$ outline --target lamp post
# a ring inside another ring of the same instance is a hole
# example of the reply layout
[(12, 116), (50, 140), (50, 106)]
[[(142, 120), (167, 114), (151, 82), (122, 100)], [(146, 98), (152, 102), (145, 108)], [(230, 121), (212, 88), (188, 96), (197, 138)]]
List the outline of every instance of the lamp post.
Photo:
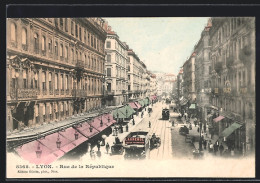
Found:
[(201, 121), (199, 122), (200, 134), (199, 147), (199, 152), (203, 151), (202, 150), (202, 140), (201, 136), (202, 128), (202, 122)]
[(103, 125), (102, 116), (101, 114), (101, 120), (100, 125), (102, 128)]
[(119, 121), (119, 117), (118, 108), (117, 111), (117, 124)]
[(74, 132), (75, 140), (77, 140), (79, 135), (77, 130), (75, 128), (75, 134)]
[(40, 142), (39, 142), (37, 147), (36, 154), (37, 158), (41, 158), (42, 150), (40, 148)]
[(60, 149), (61, 143), (59, 136), (59, 132), (58, 134), (58, 137), (56, 143), (58, 149)]
[(128, 116), (128, 110), (126, 108), (126, 119)]

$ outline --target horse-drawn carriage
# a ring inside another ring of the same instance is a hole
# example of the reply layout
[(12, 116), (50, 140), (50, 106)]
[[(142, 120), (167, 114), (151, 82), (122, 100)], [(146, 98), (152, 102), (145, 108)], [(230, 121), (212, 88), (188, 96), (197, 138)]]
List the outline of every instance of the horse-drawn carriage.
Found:
[(155, 134), (153, 134), (151, 139), (150, 140), (150, 149), (158, 148), (161, 144), (161, 140), (159, 136), (158, 138)]
[(111, 148), (111, 155), (115, 155), (118, 154), (122, 155), (124, 151), (123, 144), (122, 146), (122, 142), (120, 142), (119, 138), (116, 138), (116, 139), (113, 146)]
[(180, 133), (178, 134), (185, 135), (189, 134), (189, 128), (188, 130), (187, 126), (182, 126), (184, 127), (180, 127), (179, 132)]

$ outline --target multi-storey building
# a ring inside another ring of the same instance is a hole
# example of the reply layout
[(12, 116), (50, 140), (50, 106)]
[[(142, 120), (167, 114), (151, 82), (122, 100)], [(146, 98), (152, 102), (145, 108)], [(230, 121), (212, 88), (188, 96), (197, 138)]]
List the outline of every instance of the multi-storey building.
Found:
[(218, 131), (220, 136), (222, 136), (230, 148), (234, 148), (241, 152), (247, 150), (249, 151), (255, 147), (255, 80), (255, 18), (249, 17), (235, 17), (231, 18), (212, 18), (212, 27), (209, 32), (210, 37), (211, 53), (210, 55), (211, 67), (210, 71), (211, 81), (208, 85), (212, 87), (212, 93), (210, 97), (210, 103), (218, 107), (221, 117), (218, 122)]
[(195, 65), (195, 83), (196, 99), (198, 110), (198, 114), (203, 123), (205, 123), (207, 119), (207, 110), (209, 106), (210, 108), (209, 102), (209, 98), (211, 93), (211, 89), (209, 86), (209, 77), (210, 73), (209, 72), (210, 64), (210, 60), (209, 56), (210, 52), (209, 37), (209, 32), (211, 25), (211, 20), (210, 18), (207, 25), (204, 29), (201, 34), (201, 37), (198, 43), (195, 45), (194, 50), (196, 52)]
[(111, 30), (111, 27), (106, 24), (107, 37), (105, 45), (106, 55), (106, 62), (105, 66), (106, 74), (106, 87), (107, 91), (105, 92), (106, 100), (106, 104), (109, 106), (115, 106), (120, 105), (127, 102), (128, 100), (127, 88), (128, 86), (128, 80), (127, 76), (128, 70), (128, 64), (127, 47), (126, 43), (120, 41), (119, 37), (115, 32)]
[(195, 84), (195, 60), (196, 54), (194, 51), (192, 54), (186, 62), (184, 63), (183, 68), (183, 89), (184, 87), (183, 94), (184, 98), (188, 99), (189, 103), (190, 104), (195, 102), (196, 101)]
[(157, 94), (157, 86), (156, 75), (148, 71), (148, 73), (150, 77), (149, 88), (148, 89), (150, 93), (150, 96), (153, 96)]
[(147, 83), (146, 79), (147, 79), (145, 74), (147, 70), (146, 69), (146, 65), (141, 61), (137, 55), (132, 49), (128, 49), (129, 64), (128, 67), (128, 89), (129, 99), (132, 100), (141, 99), (145, 97), (146, 89), (146, 83)]
[(101, 107), (101, 101), (103, 93), (102, 84), (104, 80), (104, 62), (105, 58), (104, 45), (106, 37), (106, 33), (103, 27), (104, 20), (100, 18), (16, 18), (7, 20), (7, 62), (6, 67), (7, 75), (7, 130), (12, 131), (22, 126), (27, 127), (37, 126), (50, 121), (58, 121), (71, 115), (84, 112)]

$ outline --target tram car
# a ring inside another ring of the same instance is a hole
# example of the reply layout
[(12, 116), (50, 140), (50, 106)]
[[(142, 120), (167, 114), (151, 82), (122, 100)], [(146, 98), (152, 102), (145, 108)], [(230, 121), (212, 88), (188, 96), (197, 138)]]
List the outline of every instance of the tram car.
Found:
[(144, 159), (148, 156), (149, 156), (150, 151), (149, 150), (150, 143), (147, 131), (134, 131), (136, 132), (131, 132), (124, 140), (124, 145), (125, 153), (124, 158), (127, 159)]
[(162, 110), (162, 119), (165, 120), (169, 120), (169, 109), (166, 108)]

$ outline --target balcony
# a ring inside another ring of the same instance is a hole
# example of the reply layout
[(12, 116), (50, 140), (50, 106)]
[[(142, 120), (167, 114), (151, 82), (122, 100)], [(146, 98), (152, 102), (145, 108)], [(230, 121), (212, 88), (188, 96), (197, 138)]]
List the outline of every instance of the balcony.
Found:
[(69, 96), (69, 89), (66, 89), (65, 91), (67, 96), (68, 94)]
[(71, 94), (72, 94), (73, 97), (76, 97), (83, 98), (87, 96), (87, 93), (85, 89), (73, 89)]
[(126, 92), (126, 90), (122, 90), (122, 93), (125, 94)]
[(115, 91), (113, 90), (108, 90), (104, 91), (104, 93), (105, 96), (114, 95), (115, 93)]
[(22, 48), (24, 51), (28, 51), (28, 45), (24, 44), (22, 44)]
[(43, 95), (47, 95), (47, 90), (44, 90), (42, 91)]
[(12, 89), (10, 93), (10, 97), (13, 99), (29, 99), (33, 98), (33, 99), (37, 98), (38, 91), (35, 89), (14, 89), (16, 88)]
[(64, 95), (64, 89), (61, 89), (61, 95)]
[(84, 62), (80, 60), (77, 60), (76, 65), (77, 68), (84, 69)]
[(51, 90), (53, 89), (49, 90), (49, 95), (53, 95), (53, 90)]
[(59, 89), (55, 89), (55, 95), (59, 95)]

